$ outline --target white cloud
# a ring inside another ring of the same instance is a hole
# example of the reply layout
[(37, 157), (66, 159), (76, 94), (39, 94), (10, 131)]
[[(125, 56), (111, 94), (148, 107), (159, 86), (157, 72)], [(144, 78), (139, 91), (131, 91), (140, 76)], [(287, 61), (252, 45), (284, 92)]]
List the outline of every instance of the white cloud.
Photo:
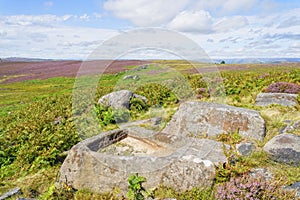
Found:
[(31, 41), (38, 43), (42, 43), (46, 41), (47, 39), (48, 41), (48, 35), (44, 34), (46, 33), (32, 32), (34, 33), (31, 33), (25, 36), (27, 36), (30, 42)]
[(276, 18), (276, 24), (278, 28), (287, 28), (291, 27), (300, 26), (300, 17), (299, 12), (300, 14), (300, 8), (296, 8), (296, 9), (291, 10), (285, 13), (286, 14), (282, 16), (278, 15)]
[(84, 14), (80, 16), (79, 17), (80, 20), (88, 21), (90, 18), (90, 16), (88, 14)]
[(0, 39), (2, 37), (6, 37), (7, 36), (7, 32), (2, 30), (1, 32), (0, 30)]
[[(119, 31), (113, 30), (81, 27), (63, 26), (63, 24), (56, 24), (56, 20), (52, 21), (50, 20), (44, 21), (44, 16), (35, 16), (33, 20), (27, 20), (29, 23), (20, 23), (17, 21), (12, 25), (4, 21), (0, 21), (0, 33), (3, 37), (0, 41), (0, 57), (9, 57), (13, 56), (20, 57), (29, 57), (52, 58), (76, 58), (74, 59), (86, 58), (102, 41), (110, 38), (116, 35)], [(47, 23), (47, 26), (35, 26), (37, 19), (44, 24)], [(15, 16), (14, 19), (22, 18), (22, 16)], [(62, 16), (59, 20), (64, 21)]]
[(163, 24), (169, 23), (179, 12), (183, 11), (188, 4), (190, 0), (182, 0), (174, 2), (173, 0), (163, 0), (165, 1), (157, 0), (138, 0), (134, 1), (130, 0), (109, 0), (104, 3), (105, 9), (113, 12), (116, 16), (121, 18), (130, 20), (134, 24), (138, 26), (160, 26)]
[(278, 25), (278, 28), (283, 28), (295, 26), (300, 26), (300, 17), (298, 16), (293, 16), (289, 18)]
[(59, 46), (70, 47), (94, 47), (94, 48), (100, 45), (103, 41), (104, 40), (97, 40), (93, 41), (88, 41), (72, 42), (63, 42), (58, 44)]
[(47, 25), (52, 24), (56, 22), (61, 22), (66, 21), (73, 17), (72, 15), (65, 15), (61, 16), (51, 15), (12, 15), (10, 16), (4, 16), (0, 17), (1, 22), (0, 23), (4, 23), (8, 25), (18, 25), (23, 26), (40, 25), (44, 26)]
[[(179, 31), (196, 41), (211, 57), (283, 57), (287, 56), (292, 57), (299, 57), (300, 26), (299, 19), (300, 8), (287, 10), (271, 14), (252, 14), (247, 12), (248, 15), (241, 15), (243, 10), (251, 10), (257, 2), (259, 6), (263, 5), (255, 0), (214, 0), (206, 1), (180, 0), (176, 2), (169, 0), (162, 1), (160, 0), (138, 0), (134, 1), (126, 0), (109, 0), (104, 3), (104, 8), (120, 18), (129, 20), (138, 27), (149, 26), (154, 26), (165, 27)], [(87, 21), (91, 21), (99, 19), (109, 19), (110, 15), (106, 13), (102, 14), (98, 13), (87, 13), (80, 16), (72, 15), (65, 15), (61, 16), (51, 15), (28, 15), (0, 16), (0, 57), (16, 56), (54, 58), (84, 58), (104, 40), (116, 35), (120, 31), (114, 30), (106, 30), (95, 28), (78, 27), (70, 25), (73, 21), (78, 24), (83, 24), (82, 22), (78, 23), (79, 20)], [(241, 10), (240, 14), (237, 10)]]
[(295, 42), (291, 44), (290, 47), (290, 48), (295, 49), (296, 49), (300, 50), (300, 42)]
[(169, 28), (174, 29), (179, 31), (190, 32), (208, 33), (212, 32), (212, 18), (208, 12), (203, 10), (199, 10), (201, 11), (191, 11), (193, 12), (184, 11), (178, 14), (171, 22), (168, 26)]
[(241, 28), (242, 28), (248, 25), (249, 23), (247, 18), (243, 16), (234, 16), (232, 17), (226, 17), (216, 20), (215, 24), (214, 25), (214, 29), (218, 32), (225, 32), (235, 30)]

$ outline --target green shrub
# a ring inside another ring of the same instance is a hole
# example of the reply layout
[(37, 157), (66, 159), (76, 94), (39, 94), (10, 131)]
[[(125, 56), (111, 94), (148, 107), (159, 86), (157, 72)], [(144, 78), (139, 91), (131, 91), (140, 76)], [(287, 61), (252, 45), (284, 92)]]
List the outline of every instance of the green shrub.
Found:
[(130, 111), (135, 112), (142, 112), (147, 111), (149, 107), (148, 106), (146, 102), (141, 99), (137, 98), (132, 98), (130, 102)]
[(137, 95), (138, 94), (144, 96), (148, 99), (148, 105), (151, 106), (165, 106), (177, 103), (178, 101), (177, 97), (176, 96), (169, 88), (165, 87), (160, 84), (156, 83), (150, 83), (140, 87), (136, 90)]
[(104, 106), (99, 104), (95, 106), (95, 109), (97, 116), (99, 122), (102, 127), (112, 124), (127, 122), (130, 118), (130, 114), (128, 110), (126, 109), (114, 109), (111, 107)]
[(132, 98), (130, 102), (130, 114), (132, 118), (134, 118), (138, 117), (138, 115), (146, 112), (149, 108), (149, 107), (146, 102), (141, 99), (137, 98)]

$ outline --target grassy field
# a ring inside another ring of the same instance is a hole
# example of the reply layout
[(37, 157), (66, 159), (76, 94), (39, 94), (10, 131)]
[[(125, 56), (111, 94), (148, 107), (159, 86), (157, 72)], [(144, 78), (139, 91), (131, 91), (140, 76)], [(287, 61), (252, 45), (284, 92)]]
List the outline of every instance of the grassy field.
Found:
[[(130, 89), (141, 95), (145, 95), (149, 100), (148, 105), (141, 105), (141, 102), (135, 102), (134, 107), (130, 114), (132, 120), (143, 119), (154, 115), (148, 108), (162, 106), (166, 111), (163, 116), (165, 122), (169, 120), (181, 101), (196, 99), (200, 101), (215, 101), (205, 92), (200, 95), (194, 92), (199, 88), (204, 88), (230, 105), (258, 110), (266, 121), (267, 131), (265, 141), (255, 143), (259, 150), (245, 158), (241, 158), (237, 164), (229, 169), (219, 169), (219, 176), (215, 186), (222, 183), (224, 176), (239, 176), (254, 167), (263, 167), (272, 171), (279, 185), (287, 185), (300, 180), (300, 166), (291, 166), (271, 161), (262, 150), (263, 145), (278, 133), (279, 129), (284, 126), (284, 120), (300, 120), (300, 106), (290, 107), (285, 107), (273, 105), (263, 108), (254, 105), (256, 95), (263, 90), (270, 84), (276, 82), (287, 82), (300, 84), (300, 63), (262, 64), (216, 65), (218, 69), (214, 66), (201, 63), (191, 63), (184, 61), (158, 61), (147, 64), (147, 69), (138, 70), (136, 65), (129, 64), (117, 72), (104, 74), (97, 83), (95, 98), (95, 104), (98, 98), (114, 90)], [(74, 191), (68, 186), (57, 190), (54, 185), (59, 169), (66, 155), (66, 151), (81, 140), (74, 125), (72, 110), (72, 93), (76, 77), (52, 77), (42, 80), (38, 79), (18, 81), (9, 83), (0, 82), (0, 194), (1, 194), (16, 186), (20, 187), (26, 197), (46, 199), (118, 199), (114, 191), (110, 194), (96, 194), (85, 190)], [(198, 188), (182, 193), (176, 192), (176, 188), (166, 188), (162, 186), (153, 192), (154, 196), (159, 198), (172, 197), (179, 199), (214, 199), (214, 188), (204, 189)], [(107, 117), (109, 110), (102, 110), (96, 106), (99, 118), (105, 117), (106, 121), (99, 120), (99, 126), (106, 130), (118, 127), (112, 118)], [(138, 76), (139, 80), (123, 79), (127, 75)], [(90, 76), (83, 76), (81, 80), (88, 80)], [(54, 123), (57, 119), (61, 120), (59, 126)], [(15, 78), (6, 76), (1, 79)], [(294, 133), (300, 135), (299, 131)], [(155, 115), (162, 115), (160, 112)]]

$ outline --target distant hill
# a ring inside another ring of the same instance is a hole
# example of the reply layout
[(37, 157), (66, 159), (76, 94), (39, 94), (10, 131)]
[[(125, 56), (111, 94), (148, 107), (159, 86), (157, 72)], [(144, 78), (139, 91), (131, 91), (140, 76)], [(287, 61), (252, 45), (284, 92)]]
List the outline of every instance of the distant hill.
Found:
[(213, 62), (218, 63), (219, 63), (224, 60), (226, 64), (235, 64), (252, 63), (256, 64), (259, 63), (279, 63), (296, 62), (300, 62), (300, 58), (240, 58), (228, 59), (224, 58), (226, 59), (213, 59)]
[[(231, 58), (226, 58), (222, 59), (212, 59), (212, 62), (216, 63), (220, 63), (224, 60), (226, 64), (240, 64), (251, 63), (255, 64), (262, 63), (279, 63), (296, 62), (300, 62), (300, 58)], [(53, 61), (57, 61), (76, 60), (74, 59), (49, 59), (33, 58), (13, 57), (9, 57), (7, 58), (0, 58), (2, 62), (34, 62)], [(77, 59), (78, 61), (81, 59)]]
[(14, 57), (10, 57), (6, 58), (2, 58), (0, 59), (4, 62), (38, 62), (47, 61), (51, 61), (54, 59), (46, 59), (34, 58), (30, 58)]

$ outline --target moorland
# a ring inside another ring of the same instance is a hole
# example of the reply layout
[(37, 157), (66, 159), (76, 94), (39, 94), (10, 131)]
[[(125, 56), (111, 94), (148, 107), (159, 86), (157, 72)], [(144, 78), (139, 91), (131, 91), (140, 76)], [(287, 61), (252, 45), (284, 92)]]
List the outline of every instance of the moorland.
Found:
[[(115, 61), (109, 66), (102, 66), (100, 61), (88, 61), (92, 68), (105, 67), (98, 82), (95, 96), (95, 107), (99, 121), (99, 125), (104, 131), (119, 128), (111, 110), (100, 107), (96, 104), (100, 97), (113, 91), (123, 89), (131, 89), (136, 93), (144, 96), (149, 100), (146, 106), (136, 102), (130, 112), (131, 121), (152, 117), (153, 113), (148, 112), (151, 106), (162, 106), (165, 111), (162, 117), (166, 123), (170, 119), (182, 101), (193, 99), (210, 102), (214, 101), (209, 92), (218, 93), (220, 88), (209, 88), (205, 78), (211, 73), (217, 73), (220, 77), (219, 81), (224, 89), (223, 100), (230, 105), (259, 111), (266, 123), (266, 138), (262, 141), (256, 141), (257, 150), (250, 155), (239, 159), (235, 165), (223, 170), (219, 175), (214, 188), (197, 188), (183, 192), (177, 192), (175, 188), (166, 188), (162, 186), (153, 191), (153, 196), (161, 199), (169, 197), (180, 199), (215, 199), (214, 194), (217, 186), (229, 181), (233, 177), (237, 177), (248, 172), (251, 168), (262, 167), (271, 171), (274, 175), (274, 181), (280, 186), (289, 185), (300, 180), (300, 166), (296, 166), (275, 162), (261, 149), (270, 139), (277, 135), (280, 129), (286, 125), (285, 120), (300, 121), (300, 105), (285, 107), (278, 105), (272, 105), (265, 107), (255, 106), (255, 99), (258, 94), (263, 91), (272, 83), (281, 82), (300, 84), (300, 63), (252, 64), (210, 64), (184, 61), (180, 60), (153, 60), (149, 61), (125, 60)], [(45, 199), (117, 199), (121, 197), (114, 192), (103, 194), (99, 194), (86, 190), (75, 191), (70, 187), (56, 188), (55, 184), (59, 170), (66, 156), (66, 152), (74, 145), (83, 139), (76, 129), (73, 118), (72, 101), (72, 95), (76, 79), (87, 79), (95, 75), (93, 70), (89, 73), (77, 78), (77, 72), (83, 61), (42, 61), (38, 62), (0, 62), (0, 195), (15, 187), (20, 187), (23, 193), (22, 197)], [(197, 96), (188, 92), (187, 87), (194, 91), (204, 88), (204, 92)], [(123, 79), (127, 75), (138, 76), (138, 79)], [(168, 80), (174, 80), (174, 87), (168, 88)], [(134, 70), (143, 65), (148, 65), (146, 70)], [(59, 127), (55, 122), (59, 117), (60, 121)], [(299, 131), (293, 134), (300, 135)], [(300, 99), (298, 94), (298, 103)]]

